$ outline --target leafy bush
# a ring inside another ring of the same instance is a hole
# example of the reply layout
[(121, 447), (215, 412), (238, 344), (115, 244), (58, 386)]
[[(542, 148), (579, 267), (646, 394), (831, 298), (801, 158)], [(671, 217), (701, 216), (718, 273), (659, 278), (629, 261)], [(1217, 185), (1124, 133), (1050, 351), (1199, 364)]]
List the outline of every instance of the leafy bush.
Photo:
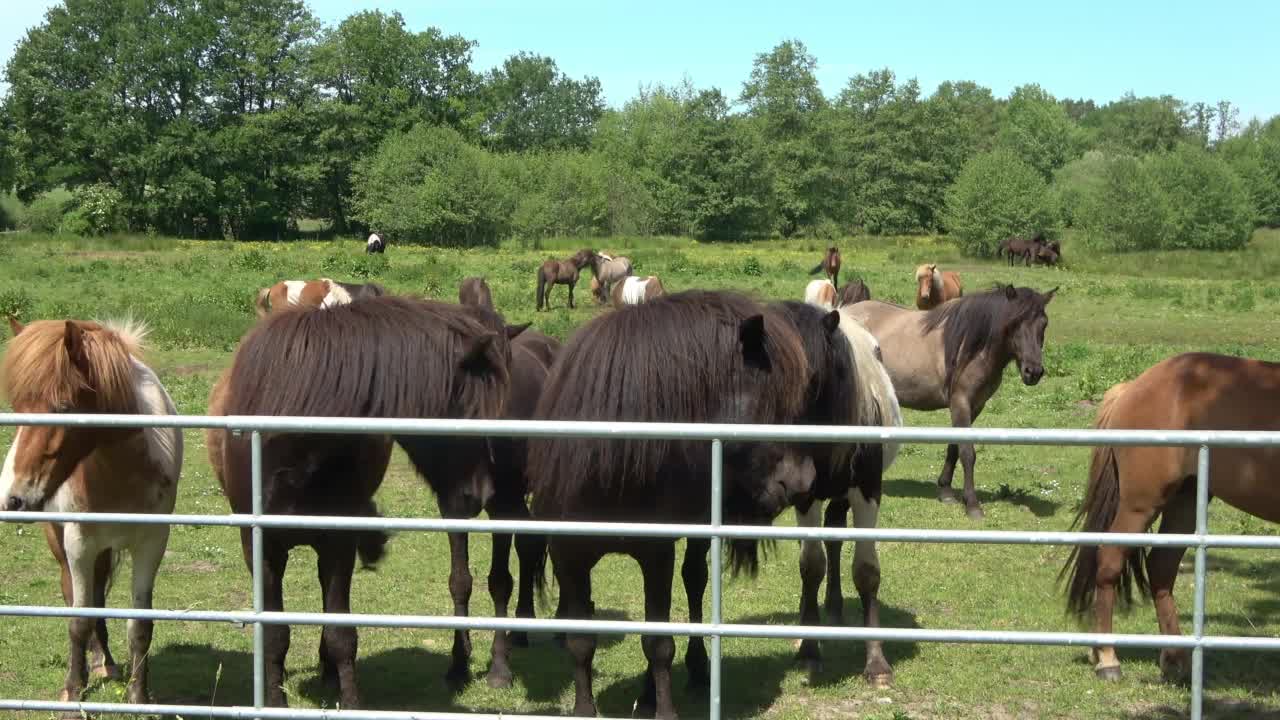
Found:
[(947, 193), (944, 219), (953, 239), (964, 255), (989, 256), (994, 254), (1001, 240), (1011, 235), (1040, 231), (1051, 233), (1056, 230), (1056, 215), (1048, 187), (1039, 172), (1005, 148), (977, 155), (965, 163), (956, 182)]
[(19, 199), (13, 195), (9, 194), (0, 194), (0, 230), (9, 230), (21, 227), (24, 219), (25, 208)]
[(1173, 230), (1171, 210), (1168, 197), (1156, 182), (1146, 163), (1132, 156), (1120, 156), (1106, 159), (1101, 165), (1101, 176), (1083, 188), (1075, 224), (1083, 231), (1083, 242), (1094, 248), (1118, 251), (1153, 249), (1164, 247)]
[(61, 228), (63, 218), (72, 205), (74, 199), (71, 193), (62, 189), (56, 189), (40, 194), (28, 206), (24, 215), (22, 229), (40, 233), (57, 233)]
[(1169, 198), (1173, 228), (1169, 243), (1165, 243), (1165, 248), (1188, 248), (1218, 250), (1240, 249), (1247, 243), (1256, 215), (1251, 199), (1240, 178), (1221, 157), (1183, 144), (1172, 152), (1150, 158), (1152, 175)]
[(64, 227), (64, 231), (80, 235), (101, 235), (124, 230), (126, 226), (123, 210), (124, 200), (122, 193), (117, 189), (104, 183), (94, 184), (77, 188), (74, 193), (75, 211), (77, 226), (74, 231)]
[(1100, 151), (1090, 150), (1082, 157), (1069, 163), (1055, 172), (1052, 190), (1056, 205), (1064, 226), (1073, 228), (1080, 221), (1082, 206), (1086, 198), (1103, 182), (1108, 157)]
[(511, 225), (516, 235), (522, 238), (573, 237), (606, 235), (610, 232), (609, 175), (601, 156), (577, 152), (559, 152), (512, 157), (510, 161), (515, 171), (517, 188)]

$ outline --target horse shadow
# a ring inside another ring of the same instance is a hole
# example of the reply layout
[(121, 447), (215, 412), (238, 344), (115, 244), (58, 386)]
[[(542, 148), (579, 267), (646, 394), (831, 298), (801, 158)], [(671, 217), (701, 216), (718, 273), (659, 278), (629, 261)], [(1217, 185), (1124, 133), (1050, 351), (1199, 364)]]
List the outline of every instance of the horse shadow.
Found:
[(153, 653), (150, 665), (150, 685), (153, 690), (160, 689), (163, 694), (157, 701), (172, 704), (207, 706), (252, 705), (252, 653), (217, 648), (207, 644), (179, 643), (162, 646)]
[[(977, 487), (978, 501), (984, 506), (994, 503), (1004, 503), (1025, 508), (1038, 518), (1053, 517), (1061, 506), (1061, 503), (1035, 495), (1032, 491), (1002, 485), (1000, 490), (994, 492)], [(938, 488), (937, 482), (922, 482), (906, 478), (886, 479), (882, 483), (883, 494), (887, 496), (936, 500)]]
[[(1206, 699), (1203, 706), (1203, 717), (1207, 720), (1280, 720), (1280, 709), (1270, 708), (1245, 700), (1214, 700)], [(1165, 705), (1132, 712), (1125, 716), (1129, 720), (1186, 720), (1189, 716), (1188, 708), (1176, 708)]]

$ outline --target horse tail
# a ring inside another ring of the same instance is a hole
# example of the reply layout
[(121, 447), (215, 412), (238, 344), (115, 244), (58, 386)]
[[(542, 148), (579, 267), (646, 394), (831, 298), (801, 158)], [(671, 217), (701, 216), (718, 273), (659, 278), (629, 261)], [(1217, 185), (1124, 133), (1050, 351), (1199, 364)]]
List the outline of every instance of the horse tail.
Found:
[(767, 555), (773, 548), (776, 542), (766, 539), (762, 540), (752, 539), (733, 539), (728, 542), (727, 551), (732, 577), (736, 577), (743, 573), (752, 578), (757, 577), (762, 550)]
[(825, 259), (821, 262), (810, 271), (809, 272), (810, 275), (816, 274), (823, 270), (825, 263)]
[[(1102, 446), (1094, 449), (1091, 457), (1089, 482), (1084, 501), (1072, 525), (1073, 529), (1083, 521), (1083, 532), (1107, 532), (1116, 518), (1120, 502), (1120, 475), (1114, 446)], [(1098, 560), (1098, 546), (1075, 546), (1059, 575), (1059, 581), (1069, 574), (1067, 611), (1082, 617), (1093, 607), (1097, 582)], [(1144, 597), (1151, 594), (1145, 566), (1146, 554), (1139, 548), (1133, 548), (1126, 556), (1119, 579), (1119, 597), (1123, 606), (1132, 605), (1134, 588)], [(1105, 429), (1109, 424), (1116, 400), (1124, 393), (1127, 383), (1120, 383), (1106, 393), (1095, 427)]]
[(264, 287), (259, 290), (256, 297), (255, 305), (257, 314), (259, 318), (265, 318), (270, 312), (270, 287)]
[(538, 275), (536, 301), (536, 307), (539, 311), (543, 308), (545, 293), (546, 274), (539, 268)]

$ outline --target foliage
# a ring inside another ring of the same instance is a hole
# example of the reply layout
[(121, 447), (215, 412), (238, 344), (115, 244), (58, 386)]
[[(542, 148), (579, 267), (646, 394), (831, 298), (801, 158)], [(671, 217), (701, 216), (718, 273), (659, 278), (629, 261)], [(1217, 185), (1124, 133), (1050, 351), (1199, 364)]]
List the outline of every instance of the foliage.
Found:
[(83, 230), (73, 230), (72, 234), (89, 235), (101, 235), (126, 230), (123, 209), (123, 195), (115, 188), (103, 182), (77, 188), (74, 193), (75, 214), (81, 218), (84, 226)]
[(24, 224), (25, 205), (15, 196), (10, 194), (0, 194), (0, 230), (10, 230), (18, 228)]
[(998, 138), (999, 145), (1012, 151), (1024, 162), (1036, 169), (1048, 181), (1053, 171), (1078, 156), (1084, 145), (1084, 137), (1078, 126), (1072, 123), (1062, 106), (1046, 91), (1036, 85), (1018, 86), (1010, 96)]
[(946, 199), (946, 223), (952, 239), (964, 254), (978, 257), (994, 255), (1000, 241), (1012, 235), (1023, 235), (1041, 231), (1052, 234), (1056, 230), (1057, 220), (1052, 199), (1047, 185), (1036, 169), (1006, 148), (975, 155), (964, 167)]
[(1098, 150), (1089, 150), (1082, 157), (1068, 163), (1054, 173), (1052, 189), (1060, 216), (1065, 227), (1074, 227), (1083, 217), (1082, 206), (1086, 197), (1092, 193), (1103, 181), (1107, 158), (1106, 154)]
[(552, 58), (524, 53), (520, 53), (506, 59), (501, 67), (496, 68), (485, 77), (480, 99), (481, 126), (487, 144), (494, 149), (505, 151), (584, 149), (589, 146), (594, 127), (603, 112), (604, 104), (599, 80), (591, 76), (577, 81), (563, 75)]
[(1255, 120), (1238, 135), (1218, 144), (1216, 149), (1242, 180), (1251, 197), (1260, 224), (1270, 226), (1280, 226), (1280, 120), (1274, 118), (1264, 125)]
[(1080, 191), (1075, 213), (1076, 224), (1083, 232), (1083, 240), (1092, 248), (1119, 251), (1153, 249), (1165, 246), (1174, 231), (1170, 198), (1160, 186), (1147, 164), (1134, 156), (1123, 156), (1088, 160), (1089, 164), (1084, 170), (1097, 175), (1076, 184)]
[(64, 189), (58, 188), (41, 194), (34, 198), (27, 206), (23, 215), (21, 229), (41, 233), (55, 233), (59, 231), (62, 225), (64, 217), (73, 205), (74, 201), (72, 194)]
[(1155, 156), (1149, 160), (1153, 177), (1169, 198), (1172, 226), (1172, 233), (1164, 248), (1191, 248), (1215, 250), (1239, 249), (1245, 245), (1254, 226), (1255, 212), (1251, 199), (1240, 178), (1221, 157), (1181, 145), (1170, 153)]

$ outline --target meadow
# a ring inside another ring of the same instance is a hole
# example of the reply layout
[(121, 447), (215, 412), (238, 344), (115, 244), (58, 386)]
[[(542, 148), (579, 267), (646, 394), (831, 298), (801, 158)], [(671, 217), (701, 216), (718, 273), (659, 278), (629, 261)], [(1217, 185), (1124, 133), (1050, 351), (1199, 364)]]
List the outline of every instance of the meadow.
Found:
[[(578, 284), (578, 309), (568, 310), (564, 287), (554, 288), (550, 312), (534, 313), (535, 268), (543, 260), (586, 245), (632, 257), (638, 274), (659, 274), (668, 290), (731, 287), (768, 299), (799, 298), (824, 244), (807, 240), (721, 245), (679, 238), (574, 240), (467, 250), (391, 246), (385, 256), (366, 256), (357, 240), (274, 243), (195, 242), (152, 237), (72, 239), (0, 234), (0, 312), (25, 319), (136, 316), (152, 326), (148, 356), (183, 414), (203, 414), (211, 385), (253, 319), (254, 291), (279, 279), (317, 277), (378, 282), (395, 291), (453, 300), (462, 277), (485, 275), (508, 322), (526, 322), (561, 338), (602, 310), (590, 302), (586, 278)], [(1280, 358), (1280, 231), (1260, 230), (1245, 251), (1076, 255), (1067, 241), (1061, 268), (1028, 268), (962, 258), (940, 238), (844, 238), (842, 282), (860, 274), (877, 300), (910, 301), (914, 265), (928, 261), (961, 272), (968, 293), (998, 281), (1060, 291), (1050, 307), (1043, 382), (1025, 388), (1012, 373), (976, 425), (983, 427), (1087, 428), (1104, 390), (1178, 351), (1207, 350), (1272, 359)], [(785, 640), (725, 640), (724, 715), (730, 718), (1000, 718), (1106, 718), (1148, 720), (1185, 717), (1189, 690), (1161, 682), (1154, 649), (1121, 651), (1125, 679), (1112, 685), (1096, 681), (1085, 650), (1076, 648), (891, 643), (885, 648), (897, 676), (892, 690), (872, 690), (860, 678), (864, 652), (860, 643), (827, 643), (825, 668), (814, 679), (792, 661), (794, 646)], [(881, 543), (883, 622), (887, 627), (1076, 630), (1055, 580), (1068, 548)], [(573, 706), (569, 656), (543, 636), (513, 655), (515, 687), (491, 691), (481, 679), (455, 693), (443, 682), (452, 637), (444, 631), (361, 629), (358, 672), (368, 708), (562, 714)], [(987, 529), (1068, 530), (1083, 492), (1089, 453), (1085, 448), (980, 446), (976, 473)], [(207, 705), (250, 703), (252, 630), (229, 625), (159, 623), (155, 633), (151, 685), (156, 702)], [(251, 586), (234, 529), (175, 527), (154, 598), (160, 608), (249, 609)], [(352, 598), (355, 612), (449, 614), (447, 540), (440, 534), (401, 533), (376, 571), (357, 571)], [(1280, 634), (1280, 602), (1273, 584), (1280, 562), (1258, 551), (1210, 551), (1207, 633), (1269, 636)], [(66, 669), (66, 622), (22, 618), (0, 622), (0, 698), (53, 699)], [(974, 529), (957, 506), (937, 503), (934, 482), (944, 454), (940, 446), (909, 445), (887, 476), (881, 526)], [(1207, 718), (1280, 718), (1280, 665), (1261, 656), (1213, 651), (1207, 655)], [(754, 578), (725, 579), (725, 621), (793, 625), (799, 601), (798, 543), (779, 543)], [(60, 604), (57, 569), (37, 527), (4, 523), (0, 528), (0, 604)], [(637, 637), (602, 636), (595, 662), (597, 703), (605, 716), (629, 716), (644, 662)], [(638, 571), (631, 561), (614, 557), (597, 567), (594, 584), (598, 617), (642, 619)], [(320, 684), (317, 665), (318, 627), (293, 629), (288, 694), (296, 707), (333, 707), (335, 697)], [(209, 468), (201, 433), (188, 433), (178, 513), (229, 512)], [(377, 502), (387, 516), (433, 516), (437, 508), (398, 450)], [(296, 550), (286, 580), (286, 610), (320, 611), (312, 552)], [(1277, 528), (1215, 502), (1209, 512), (1213, 532), (1273, 534)], [(488, 614), (486, 537), (473, 537), (473, 615)], [(684, 718), (705, 715), (706, 695), (684, 691), (683, 639), (677, 638), (676, 705)], [(1155, 633), (1155, 613), (1145, 602), (1117, 620), (1117, 632)], [(1189, 554), (1176, 590), (1184, 629), (1189, 629), (1192, 591)], [(472, 668), (479, 676), (487, 667), (490, 637), (476, 632)], [(907, 412), (908, 425), (947, 425), (947, 414)], [(122, 684), (95, 685), (92, 700), (122, 700)], [(112, 646), (118, 658), (126, 657), (124, 624), (112, 622)], [(688, 619), (678, 577), (672, 619)], [(13, 429), (0, 427), (0, 444), (7, 448)], [(110, 604), (124, 604), (127, 593), (116, 588)], [(540, 617), (554, 608), (554, 583)], [(857, 602), (846, 573), (846, 597)]]

